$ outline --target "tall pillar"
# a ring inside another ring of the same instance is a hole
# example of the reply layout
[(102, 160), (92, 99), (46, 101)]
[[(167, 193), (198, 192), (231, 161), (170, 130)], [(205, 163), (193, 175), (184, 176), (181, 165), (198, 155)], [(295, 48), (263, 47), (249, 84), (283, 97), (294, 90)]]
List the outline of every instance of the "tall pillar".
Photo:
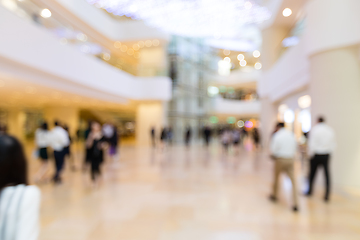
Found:
[[(280, 50), (282, 41), (288, 33), (288, 28), (282, 27), (273, 26), (262, 31), (263, 40), (261, 54), (261, 60), (263, 68), (262, 68), (264, 73), (270, 69), (278, 59), (280, 55)], [(269, 145), (269, 141), (275, 125), (277, 120), (277, 110), (275, 104), (266, 96), (260, 96), (261, 106), (260, 118), (261, 126), (262, 144), (265, 148)], [(258, 85), (266, 84), (260, 80)]]
[(162, 128), (166, 126), (167, 122), (166, 111), (166, 103), (162, 102), (157, 103), (144, 103), (139, 105), (137, 109), (136, 118), (136, 136), (137, 144), (142, 145), (149, 145), (151, 141), (150, 132), (152, 127), (155, 127), (157, 137), (159, 137)]
[(260, 99), (261, 105), (260, 119), (261, 125), (261, 133), (262, 139), (261, 137), (262, 144), (264, 147), (268, 147), (271, 137), (271, 133), (272, 135), (277, 119), (277, 110), (274, 104), (266, 97)]
[(20, 140), (21, 141), (23, 141), (25, 136), (24, 135), (24, 126), (26, 118), (25, 113), (19, 109), (15, 108), (14, 109), (10, 109), (8, 113), (8, 133), (13, 136), (14, 136)]
[(48, 123), (50, 128), (52, 128), (55, 121), (59, 121), (62, 124), (66, 124), (69, 128), (70, 134), (71, 136), (75, 136), (77, 131), (79, 127), (79, 111), (77, 108), (67, 107), (48, 107), (44, 109), (44, 117), (45, 119)]
[(358, 50), (354, 47), (346, 47), (318, 53), (310, 57), (311, 69), (311, 75), (310, 88), (312, 100), (312, 107), (311, 107), (313, 122), (320, 115), (325, 117), (329, 125), (333, 127), (336, 133), (337, 144), (337, 148), (331, 160), (332, 171), (335, 184), (345, 186), (351, 186), (360, 187), (360, 123), (360, 64)]

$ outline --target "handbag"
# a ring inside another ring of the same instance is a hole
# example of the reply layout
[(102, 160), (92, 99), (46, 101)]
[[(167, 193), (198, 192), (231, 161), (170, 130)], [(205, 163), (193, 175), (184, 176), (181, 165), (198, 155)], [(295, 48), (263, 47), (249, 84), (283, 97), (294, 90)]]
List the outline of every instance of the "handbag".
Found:
[[(7, 203), (7, 206), (4, 213), (1, 213), (4, 217), (3, 223), (0, 227), (0, 232), (1, 240), (16, 240), (18, 225), (17, 227), (20, 217), (20, 209), (23, 197), (25, 190), (26, 186), (22, 184), (17, 186), (16, 186), (12, 194)], [(10, 209), (12, 204), (16, 204), (17, 206), (15, 212), (15, 217), (13, 222), (11, 223), (8, 218), (11, 217), (10, 214)], [(19, 194), (20, 195), (17, 203), (15, 202), (17, 194)], [(9, 234), (9, 230), (10, 228), (11, 232)], [(15, 224), (12, 227), (11, 224)], [(0, 196), (1, 201), (1, 197), (2, 193)]]

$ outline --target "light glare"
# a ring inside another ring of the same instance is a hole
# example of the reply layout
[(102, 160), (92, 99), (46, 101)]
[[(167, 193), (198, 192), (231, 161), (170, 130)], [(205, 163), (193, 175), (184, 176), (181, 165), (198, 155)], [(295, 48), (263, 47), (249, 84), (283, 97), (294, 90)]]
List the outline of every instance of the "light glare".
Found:
[(243, 67), (245, 67), (247, 65), (247, 61), (245, 60), (241, 60), (240, 62), (240, 66)]
[(292, 10), (289, 8), (285, 8), (283, 11), (283, 15), (284, 17), (288, 17), (292, 15)]
[(253, 57), (255, 58), (259, 58), (261, 54), (260, 55), (260, 51), (256, 50), (253, 52)]
[(50, 18), (52, 15), (51, 11), (48, 9), (43, 9), (40, 14), (42, 16), (40, 17), (46, 18)]
[(256, 62), (258, 63), (255, 63), (255, 69), (260, 70), (262, 68), (262, 64), (260, 62)]
[(245, 56), (243, 54), (239, 54), (237, 57), (238, 60), (240, 61), (245, 59)]

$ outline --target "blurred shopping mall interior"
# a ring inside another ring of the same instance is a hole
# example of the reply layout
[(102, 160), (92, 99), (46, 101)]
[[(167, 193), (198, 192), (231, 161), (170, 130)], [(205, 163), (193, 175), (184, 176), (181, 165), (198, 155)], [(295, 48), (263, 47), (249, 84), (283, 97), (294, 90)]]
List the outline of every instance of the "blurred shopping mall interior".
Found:
[[(30, 183), (38, 185), (42, 192), (40, 240), (96, 240), (100, 239), (147, 240), (201, 239), (205, 240), (360, 239), (360, 28), (360, 0), (89, 0), (0, 0), (0, 123), (10, 135), (16, 136), (26, 148)], [(34, 177), (40, 164), (34, 153), (34, 132), (44, 120), (52, 129), (55, 120), (67, 125), (72, 142), (73, 168), (66, 162), (62, 184), (56, 185), (50, 182), (35, 182)], [(296, 164), (299, 198), (299, 213), (291, 212), (291, 182), (283, 176), (279, 204), (273, 204), (267, 199), (271, 190), (273, 167), (269, 152), (270, 139), (277, 121), (285, 122), (285, 127), (294, 133), (300, 146)], [(314, 196), (308, 199), (302, 195), (306, 191), (309, 161), (301, 146), (305, 145), (306, 135), (316, 123), (318, 116), (323, 116), (336, 134), (337, 147), (331, 158), (332, 199), (328, 204), (322, 201), (324, 178), (321, 169), (316, 179)], [(97, 188), (92, 187), (87, 173), (83, 172), (85, 133), (89, 121), (114, 124), (119, 134), (118, 159), (104, 162), (102, 182)], [(234, 147), (224, 152), (221, 145), (221, 129), (240, 129), (244, 138), (238, 150)], [(164, 127), (172, 129), (172, 142), (163, 143), (159, 139)], [(212, 130), (210, 146), (206, 147), (202, 138), (205, 127)], [(251, 136), (255, 130), (259, 131), (261, 143), (257, 147)], [(187, 129), (191, 129), (190, 146), (184, 144)], [(156, 147), (152, 145), (151, 129), (156, 137)]]

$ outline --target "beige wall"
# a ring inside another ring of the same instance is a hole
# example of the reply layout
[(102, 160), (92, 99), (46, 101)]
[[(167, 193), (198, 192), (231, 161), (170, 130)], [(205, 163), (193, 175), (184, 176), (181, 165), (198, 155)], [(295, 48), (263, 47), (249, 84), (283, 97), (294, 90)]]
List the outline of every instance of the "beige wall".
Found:
[(137, 109), (136, 120), (136, 137), (138, 145), (149, 145), (151, 140), (150, 135), (151, 128), (154, 126), (156, 129), (156, 134), (159, 139), (161, 129), (167, 124), (166, 119), (166, 103), (162, 102), (157, 103), (140, 104)]
[(9, 109), (8, 116), (8, 133), (16, 137), (20, 140), (23, 141), (24, 139), (24, 126), (26, 118), (25, 113), (19, 109), (15, 108), (11, 108), (13, 109)]

